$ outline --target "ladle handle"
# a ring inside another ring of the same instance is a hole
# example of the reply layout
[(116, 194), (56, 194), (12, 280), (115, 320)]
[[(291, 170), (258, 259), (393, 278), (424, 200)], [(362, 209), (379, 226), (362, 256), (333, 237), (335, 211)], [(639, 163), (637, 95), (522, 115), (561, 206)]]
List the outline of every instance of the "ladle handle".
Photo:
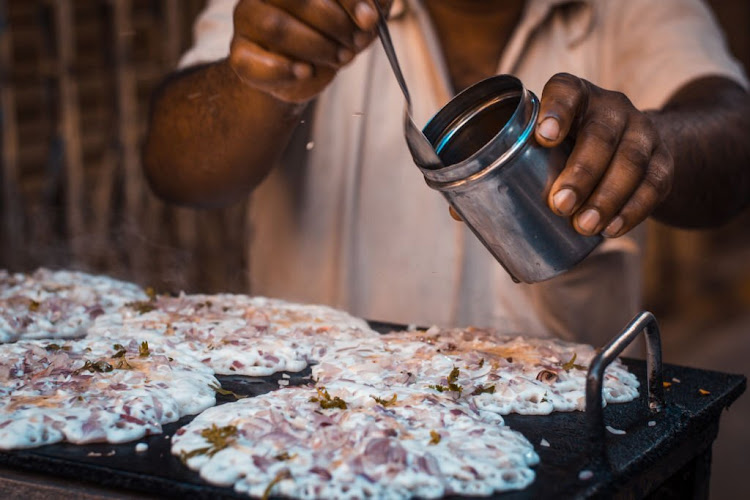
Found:
[(391, 67), (406, 100), (406, 107), (404, 115), (404, 128), (406, 141), (414, 161), (420, 168), (437, 169), (443, 166), (441, 161), (431, 144), (414, 122), (412, 115), (412, 104), (408, 88), (395, 51), (387, 24), (386, 18), (377, 0), (375, 4), (378, 10), (377, 32)]

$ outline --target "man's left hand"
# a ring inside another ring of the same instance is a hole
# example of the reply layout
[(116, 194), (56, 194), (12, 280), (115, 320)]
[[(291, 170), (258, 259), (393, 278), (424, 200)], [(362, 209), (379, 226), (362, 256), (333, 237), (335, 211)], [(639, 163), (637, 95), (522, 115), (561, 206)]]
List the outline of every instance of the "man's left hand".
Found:
[(535, 133), (537, 141), (544, 147), (555, 147), (568, 137), (574, 139), (574, 146), (564, 168), (552, 185), (548, 200), (549, 207), (559, 215), (572, 216), (573, 225), (580, 234), (589, 235), (601, 233), (608, 237), (621, 236), (643, 221), (667, 196), (671, 189), (674, 172), (672, 156), (648, 115), (636, 109), (624, 94), (599, 88), (587, 81), (561, 72), (550, 79), (543, 90), (539, 115)]

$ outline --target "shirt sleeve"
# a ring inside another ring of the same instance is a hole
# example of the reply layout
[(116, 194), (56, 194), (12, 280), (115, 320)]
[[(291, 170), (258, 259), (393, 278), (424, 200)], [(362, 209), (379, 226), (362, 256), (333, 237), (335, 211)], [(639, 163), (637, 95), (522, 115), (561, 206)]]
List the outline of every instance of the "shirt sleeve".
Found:
[(710, 9), (700, 0), (630, 0), (607, 2), (608, 8), (618, 12), (608, 12), (613, 31), (619, 40), (615, 45), (613, 60), (620, 88), (639, 109), (657, 109), (663, 106), (675, 92), (690, 81), (707, 76), (721, 76), (733, 80), (747, 89), (748, 83), (742, 67), (730, 54), (723, 33)]
[(238, 0), (209, 0), (206, 6), (197, 19), (193, 29), (194, 41), (193, 45), (182, 57), (178, 64), (178, 68), (185, 68), (193, 65), (213, 62), (228, 57), (233, 31), (233, 12)]

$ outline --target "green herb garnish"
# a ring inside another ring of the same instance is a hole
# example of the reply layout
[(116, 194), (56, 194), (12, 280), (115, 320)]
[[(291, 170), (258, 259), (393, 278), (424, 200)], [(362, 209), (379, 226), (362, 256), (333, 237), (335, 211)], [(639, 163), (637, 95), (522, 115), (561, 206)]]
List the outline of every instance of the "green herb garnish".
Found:
[(33, 300), (31, 300), (29, 304), (28, 309), (30, 312), (36, 312), (40, 309), (41, 303), (37, 301)]
[(336, 408), (343, 409), (347, 409), (347, 405), (345, 401), (340, 398), (341, 397), (336, 396), (332, 398), (328, 392), (324, 387), (316, 388), (318, 393), (319, 397), (314, 397), (310, 398), (309, 402), (315, 402), (319, 403), (320, 407), (324, 409), (331, 409)]
[(189, 452), (181, 452), (180, 459), (184, 462), (193, 457), (200, 455), (207, 455), (211, 457), (221, 450), (226, 448), (236, 441), (237, 430), (236, 426), (231, 425), (218, 428), (214, 423), (212, 426), (201, 431), (201, 435), (210, 445), (210, 446), (193, 450)]
[(460, 372), (458, 367), (453, 367), (453, 368), (447, 378), (448, 386), (438, 385), (429, 385), (428, 387), (438, 391), (439, 393), (446, 392), (456, 392), (460, 395), (464, 388), (456, 383), (458, 379)]
[(370, 395), (376, 402), (384, 407), (392, 406), (396, 404), (397, 398), (397, 394), (393, 394), (393, 396), (389, 399), (385, 399), (374, 396)]
[(470, 394), (474, 396), (484, 394), (494, 394), (495, 390), (495, 385), (485, 386), (481, 386), (481, 385), (476, 387), (474, 391)]
[(140, 344), (139, 349), (139, 356), (143, 358), (144, 357), (148, 357), (150, 354), (150, 350), (147, 341), (144, 341)]
[(114, 344), (112, 348), (116, 351), (112, 358), (119, 358), (123, 357), (126, 353), (126, 349), (123, 345), (119, 344)]
[(62, 349), (60, 345), (56, 344), (53, 343), (46, 346), (45, 345), (45, 350), (50, 351), (57, 351)]
[(431, 430), (430, 433), (431, 438), (429, 442), (430, 445), (434, 445), (438, 444), (441, 440), (441, 435), (437, 432), (435, 430)]
[(292, 459), (296, 457), (297, 455), (298, 454), (293, 454), (291, 455), (287, 452), (283, 452), (273, 457), (275, 460), (280, 461), (287, 461)]
[(230, 390), (225, 389), (221, 387), (221, 386), (217, 384), (209, 385), (209, 387), (219, 394), (226, 396), (232, 396), (239, 400), (240, 399), (246, 398), (249, 396), (238, 394)]
[(151, 301), (155, 300), (157, 296), (157, 293), (154, 288), (149, 286), (145, 289), (145, 293)]
[(561, 363), (560, 366), (567, 372), (574, 368), (580, 370), (586, 370), (586, 367), (574, 363), (577, 357), (577, 353), (573, 353), (572, 357), (569, 361), (565, 363)]
[(92, 373), (98, 372), (99, 373), (110, 372), (114, 369), (112, 365), (107, 362), (102, 360), (93, 362), (86, 360), (83, 366), (73, 373), (78, 374), (84, 371), (88, 371)]
[(291, 474), (288, 469), (284, 469), (276, 475), (272, 481), (268, 485), (264, 491), (263, 496), (262, 494), (261, 500), (267, 500), (270, 496), (271, 492), (275, 485), (282, 481), (282, 480), (291, 478)]
[(150, 301), (136, 301), (127, 303), (126, 306), (131, 308), (140, 314), (144, 314), (156, 309), (154, 302), (149, 300)]
[(479, 363), (478, 366), (480, 368), (482, 368), (484, 366), (485, 360), (484, 358), (481, 358)]

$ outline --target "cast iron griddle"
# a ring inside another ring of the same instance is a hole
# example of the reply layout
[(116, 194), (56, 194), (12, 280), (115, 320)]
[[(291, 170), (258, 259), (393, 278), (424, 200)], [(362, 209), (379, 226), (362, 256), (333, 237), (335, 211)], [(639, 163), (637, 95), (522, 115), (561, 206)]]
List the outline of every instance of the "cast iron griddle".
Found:
[[(535, 468), (537, 479), (525, 490), (496, 495), (492, 498), (513, 499), (609, 498), (616, 495), (639, 498), (647, 495), (701, 454), (706, 454), (716, 436), (721, 412), (740, 396), (746, 387), (746, 377), (664, 364), (664, 380), (673, 382), (665, 391), (665, 410), (654, 417), (647, 409), (645, 362), (626, 358), (625, 362), (641, 381), (641, 396), (631, 403), (608, 405), (604, 412), (606, 424), (627, 432), (623, 436), (605, 432), (604, 452), (600, 442), (590, 442), (584, 412), (559, 413), (543, 416), (508, 415), (504, 418), (510, 427), (523, 433), (534, 446), (542, 462)], [(0, 453), (0, 465), (44, 475), (85, 482), (102, 487), (139, 492), (160, 497), (217, 498), (248, 498), (231, 490), (210, 485), (170, 454), (170, 437), (194, 417), (186, 417), (164, 427), (164, 434), (139, 439), (149, 445), (147, 452), (135, 453), (135, 442), (120, 445), (102, 444), (83, 445), (57, 444), (34, 449)], [(259, 379), (237, 376), (217, 376), (223, 387), (239, 394), (254, 396), (278, 389), (281, 373)], [(289, 376), (290, 385), (310, 384), (309, 369)], [(394, 325), (376, 322), (373, 327), (380, 331), (390, 331)], [(234, 397), (217, 395), (217, 405), (232, 401)], [(592, 471), (591, 479), (579, 479), (580, 471)], [(549, 447), (540, 446), (542, 438), (549, 443)], [(700, 388), (710, 393), (701, 395)]]

